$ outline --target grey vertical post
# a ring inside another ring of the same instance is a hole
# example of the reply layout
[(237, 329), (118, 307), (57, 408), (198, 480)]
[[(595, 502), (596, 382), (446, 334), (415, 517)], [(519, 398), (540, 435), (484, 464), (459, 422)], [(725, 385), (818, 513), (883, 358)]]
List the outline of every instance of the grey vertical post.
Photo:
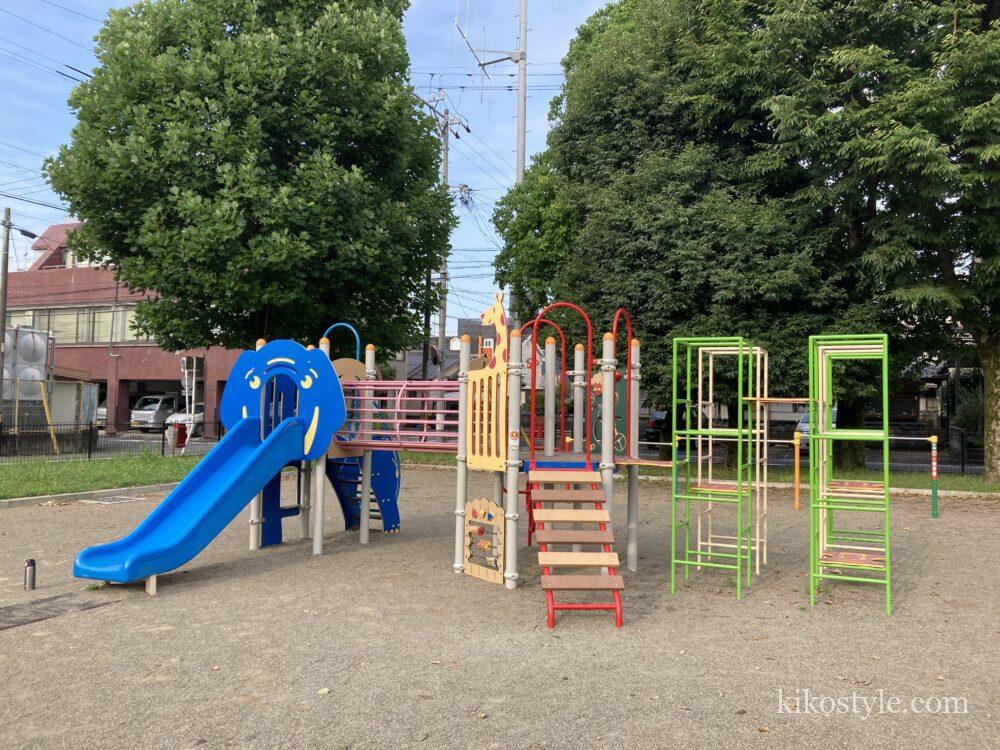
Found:
[[(262, 492), (255, 495), (250, 504), (250, 517), (249, 521), (250, 527), (249, 549), (252, 551), (259, 550), (261, 546), (261, 525), (263, 521), (262, 515), (263, 499), (263, 494)], [(265, 344), (265, 340), (262, 338), (257, 340), (255, 349), (260, 350)], [(265, 410), (261, 409), (262, 419)], [(260, 429), (263, 430), (263, 422)]]
[[(586, 370), (586, 352), (583, 344), (577, 343), (574, 350), (573, 381), (573, 450), (578, 453), (584, 452), (586, 395), (587, 381), (589, 374)], [(574, 544), (571, 551), (578, 552), (582, 551), (582, 544)], [(574, 503), (573, 508), (578, 510), (583, 508), (581, 503)], [(575, 523), (574, 528), (579, 527)]]
[(602, 389), (601, 400), (602, 417), (601, 434), (601, 457), (599, 465), (607, 510), (610, 516), (613, 506), (614, 436), (614, 398), (616, 362), (614, 356), (614, 335), (609, 332), (604, 334), (602, 345), (601, 376)]
[[(326, 474), (327, 457), (325, 453), (315, 461), (311, 470), (312, 512), (312, 522), (313, 526), (312, 537), (313, 542), (312, 549), (313, 555), (321, 555), (323, 551), (325, 510)], [(330, 351), (330, 341), (325, 337), (320, 340), (320, 350), (329, 357)]]
[[(365, 449), (362, 457), (359, 514), (359, 542), (364, 545), (369, 543), (370, 525), (370, 502), (372, 471), (372, 449)], [(367, 344), (365, 354), (365, 380), (370, 381), (376, 380), (377, 375), (375, 361), (375, 348), (374, 344)], [(363, 402), (369, 416), (374, 415), (373, 390), (366, 388), (363, 395)]]
[(512, 589), (517, 587), (518, 573), (517, 553), (518, 549), (518, 496), (520, 465), (520, 404), (522, 367), (522, 351), (520, 331), (516, 327), (510, 332), (508, 373), (507, 456), (507, 492), (505, 500), (505, 588)]
[[(10, 208), (5, 207), (3, 217), (3, 229), (2, 248), (0, 248), (0, 393), (2, 393), (2, 378), (5, 359), (6, 321), (9, 252), (11, 223)], [(15, 367), (11, 367), (12, 379)], [(12, 392), (12, 397), (16, 396), (16, 392)]]
[(299, 486), (298, 492), (300, 503), (299, 511), (300, 531), (300, 539), (307, 539), (311, 537), (311, 514), (313, 489), (312, 484), (313, 468), (314, 462), (308, 461), (300, 461)]
[(550, 336), (545, 340), (544, 359), (544, 421), (543, 444), (543, 456), (553, 456), (555, 451), (555, 440), (556, 358), (556, 340)]
[(467, 462), (468, 440), (467, 426), (468, 404), (468, 375), (471, 364), (471, 338), (464, 334), (461, 338), (458, 378), (459, 387), (458, 396), (458, 431), (457, 454), (457, 484), (455, 514), (455, 546), (453, 567), (456, 573), (464, 572), (465, 513), (468, 491), (468, 467)]
[(584, 451), (584, 439), (586, 379), (590, 375), (585, 371), (586, 365), (586, 354), (584, 345), (579, 343), (575, 346), (574, 357), (573, 398), (573, 451), (578, 452)]
[[(627, 533), (626, 548), (626, 562), (629, 570), (635, 572), (638, 566), (639, 466), (633, 464), (628, 467)], [(628, 429), (630, 449), (628, 458), (637, 459), (639, 455), (639, 421), (638, 417), (639, 405), (640, 367), (640, 346), (637, 338), (630, 341), (632, 366), (630, 372), (626, 376), (630, 378), (631, 388), (631, 397), (628, 406)]]

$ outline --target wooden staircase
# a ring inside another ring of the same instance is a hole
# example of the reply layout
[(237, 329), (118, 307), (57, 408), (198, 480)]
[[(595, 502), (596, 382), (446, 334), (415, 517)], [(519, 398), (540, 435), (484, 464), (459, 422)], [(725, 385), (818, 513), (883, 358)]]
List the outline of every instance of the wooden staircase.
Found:
[[(622, 627), (622, 606), (620, 593), (624, 588), (623, 577), (615, 572), (620, 563), (617, 553), (613, 552), (614, 537), (608, 512), (603, 506), (604, 494), (599, 490), (600, 472), (580, 470), (530, 470), (528, 474), (528, 488), (531, 501), (531, 520), (534, 527), (534, 538), (539, 548), (538, 561), (542, 571), (541, 584), (547, 603), (547, 627), (554, 628), (556, 610), (606, 610), (615, 612), (615, 627)], [(564, 591), (611, 591), (612, 601), (608, 603), (591, 603), (555, 602), (555, 593)], [(553, 524), (574, 523), (574, 528), (552, 528)], [(561, 489), (543, 489), (547, 485), (562, 485)], [(581, 547), (598, 548), (582, 552)], [(551, 549), (571, 545), (571, 549)], [(573, 504), (585, 506), (577, 509)]]

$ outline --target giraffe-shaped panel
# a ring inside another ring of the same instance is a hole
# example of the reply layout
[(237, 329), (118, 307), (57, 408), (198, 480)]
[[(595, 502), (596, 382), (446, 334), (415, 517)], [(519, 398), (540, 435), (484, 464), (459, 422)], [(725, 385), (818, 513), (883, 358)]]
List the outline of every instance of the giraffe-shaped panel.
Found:
[(505, 467), (507, 412), (507, 374), (509, 354), (509, 335), (502, 293), (498, 293), (492, 306), (481, 315), (483, 325), (493, 325), (496, 331), (494, 348), (491, 358), (484, 368), (469, 373), (467, 421), (468, 448), (467, 461), (470, 469), (493, 471), (503, 471)]

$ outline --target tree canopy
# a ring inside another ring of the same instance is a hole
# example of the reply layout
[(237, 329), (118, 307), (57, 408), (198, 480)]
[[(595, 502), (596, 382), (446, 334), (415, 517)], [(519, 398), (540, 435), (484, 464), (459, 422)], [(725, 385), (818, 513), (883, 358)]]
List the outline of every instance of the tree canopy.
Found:
[[(580, 31), (563, 63), (567, 81), (552, 107), (548, 146), (519, 185), (499, 202), (494, 219), (506, 245), (497, 262), (497, 282), (511, 284), (526, 316), (553, 297), (579, 301), (605, 321), (620, 304), (630, 308), (644, 346), (644, 385), (657, 403), (667, 402), (670, 338), (688, 334), (748, 336), (771, 351), (772, 392), (801, 396), (806, 387), (806, 336), (811, 333), (888, 331), (897, 372), (922, 353), (937, 353), (973, 335), (985, 366), (996, 341), (1000, 265), (996, 177), (1000, 151), (1000, 30), (995, 23), (1000, 3), (885, 2), (622, 0), (595, 14)], [(989, 389), (996, 394), (992, 461), (1000, 463), (1000, 352)], [(856, 381), (840, 397), (856, 404), (869, 397), (871, 385)]]
[(82, 256), (109, 263), (125, 286), (152, 295), (137, 311), (138, 326), (169, 350), (216, 344), (245, 348), (260, 336), (316, 339), (327, 325), (338, 320), (354, 321), (375, 344), (398, 350), (418, 335), (426, 271), (438, 266), (454, 221), (451, 204), (438, 179), (439, 151), (432, 119), (421, 113), (405, 79), (409, 62), (401, 27), (404, 0), (148, 0), (112, 12), (97, 38), (98, 69), (69, 96), (78, 118), (71, 140), (46, 167), (53, 187), (86, 224), (72, 238)]

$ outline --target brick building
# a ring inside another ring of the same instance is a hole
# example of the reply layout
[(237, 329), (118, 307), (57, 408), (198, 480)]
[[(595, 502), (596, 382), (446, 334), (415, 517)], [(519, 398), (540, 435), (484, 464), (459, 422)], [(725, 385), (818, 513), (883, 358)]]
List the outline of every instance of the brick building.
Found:
[(196, 390), (196, 401), (205, 403), (205, 431), (211, 435), (218, 418), (218, 403), (229, 372), (239, 352), (218, 347), (180, 352), (165, 352), (150, 339), (142, 338), (132, 330), (136, 302), (143, 297), (131, 293), (117, 284), (112, 271), (77, 261), (66, 242), (67, 236), (78, 223), (51, 225), (32, 245), (38, 255), (29, 270), (9, 274), (7, 325), (25, 325), (51, 332), (55, 339), (55, 375), (98, 382), (101, 400), (106, 400), (109, 432), (128, 422), (130, 404), (136, 395), (143, 393), (181, 394), (182, 355), (204, 357), (204, 369)]

